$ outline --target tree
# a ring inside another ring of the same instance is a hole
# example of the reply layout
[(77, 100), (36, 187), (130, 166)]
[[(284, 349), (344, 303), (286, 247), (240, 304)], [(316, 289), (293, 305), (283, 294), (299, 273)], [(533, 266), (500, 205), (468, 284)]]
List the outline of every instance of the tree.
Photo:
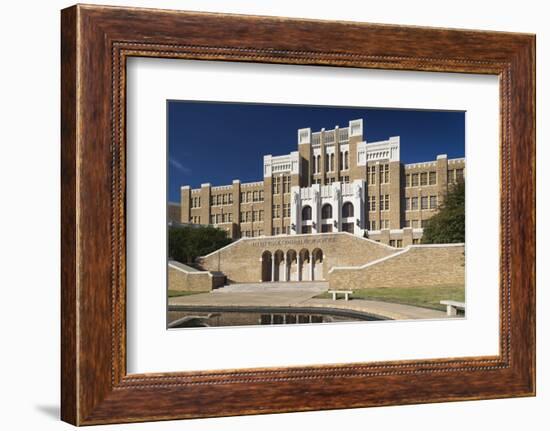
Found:
[(231, 243), (231, 239), (227, 237), (226, 231), (210, 226), (186, 226), (182, 227), (169, 227), (169, 241), (168, 250), (169, 258), (184, 263), (192, 263), (196, 258), (210, 253)]
[(439, 212), (426, 221), (423, 234), (422, 242), (428, 244), (459, 243), (465, 242), (465, 186), (464, 181), (459, 181), (450, 188), (447, 193), (442, 204), (440, 205)]

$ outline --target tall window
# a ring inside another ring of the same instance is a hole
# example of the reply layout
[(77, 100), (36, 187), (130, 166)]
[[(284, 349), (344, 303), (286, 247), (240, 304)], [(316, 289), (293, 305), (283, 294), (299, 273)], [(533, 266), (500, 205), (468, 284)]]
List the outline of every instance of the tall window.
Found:
[(421, 199), (421, 209), (428, 209), (428, 197), (426, 196), (422, 196)]
[(456, 169), (456, 182), (463, 181), (464, 177), (464, 169), (460, 168), (461, 169)]
[(389, 206), (389, 195), (380, 195), (380, 210), (383, 211), (387, 211), (390, 209)]
[(290, 176), (284, 176), (283, 179), (283, 193), (290, 193), (291, 180)]
[(321, 157), (322, 156), (318, 155), (317, 154), (316, 159), (317, 160), (316, 165), (317, 171), (315, 172), (320, 173), (321, 171)]
[(333, 152), (330, 156), (330, 170), (332, 173), (335, 169), (335, 163), (334, 165), (335, 161), (334, 158), (335, 156)]
[(430, 172), (429, 173), (429, 185), (436, 185), (436, 172), (432, 171)]
[(368, 166), (367, 169), (367, 179), (370, 185), (371, 184), (375, 184), (376, 182), (376, 166), (372, 165), (374, 166)]
[(380, 170), (379, 174), (380, 178), (380, 184), (384, 184), (389, 183), (389, 164), (382, 164), (384, 165), (380, 165)]
[(349, 169), (349, 153), (350, 152), (346, 151), (344, 153), (344, 168), (345, 170)]
[(272, 186), (273, 190), (273, 194), (279, 194), (280, 192), (281, 177), (273, 177), (273, 184)]
[(303, 221), (307, 221), (312, 219), (312, 210), (310, 206), (304, 206), (302, 210), (302, 219)]
[(418, 186), (419, 184), (419, 174), (417, 173), (413, 173), (411, 176), (411, 186), (414, 187)]
[(284, 203), (283, 206), (283, 217), (290, 217), (291, 215), (290, 213), (291, 211), (290, 207), (290, 203)]
[(254, 191), (253, 194), (253, 201), (256, 202), (259, 200), (259, 191)]
[(411, 200), (411, 210), (418, 210), (418, 197), (412, 197)]
[(339, 170), (343, 170), (344, 169), (343, 165), (344, 167), (343, 161), (344, 157), (344, 153), (341, 151), (340, 150), (339, 165)]
[(371, 211), (375, 211), (376, 209), (376, 201), (375, 196), (369, 196), (368, 199), (368, 210)]
[(411, 209), (410, 206), (410, 198), (406, 197), (408, 198), (405, 198), (405, 210), (409, 210)]
[(274, 204), (272, 207), (273, 213), (273, 215), (272, 213), (273, 218), (279, 218), (280, 216), (280, 205), (278, 204)]
[(264, 213), (264, 211), (263, 210), (259, 210), (259, 221), (263, 221)]
[(241, 192), (240, 195), (240, 199), (242, 203), (246, 202), (246, 196), (245, 192)]
[(342, 216), (343, 218), (352, 217), (354, 216), (354, 208), (352, 203), (348, 202), (345, 202), (342, 208)]
[(432, 209), (436, 209), (437, 207), (437, 196), (430, 196), (430, 208)]
[(424, 172), (420, 174), (420, 185), (423, 186), (427, 185), (428, 181), (428, 173), (426, 172)]
[(332, 206), (329, 204), (325, 204), (322, 208), (321, 212), (322, 216), (322, 219), (331, 219), (332, 217)]

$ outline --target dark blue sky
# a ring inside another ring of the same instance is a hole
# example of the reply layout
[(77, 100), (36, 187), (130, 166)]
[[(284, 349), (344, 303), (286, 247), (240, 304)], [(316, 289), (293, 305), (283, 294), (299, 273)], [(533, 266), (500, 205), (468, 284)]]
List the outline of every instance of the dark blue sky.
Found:
[(199, 187), (201, 183), (210, 182), (213, 186), (230, 184), (234, 178), (246, 182), (262, 180), (263, 158), (264, 154), (281, 155), (297, 150), (297, 129), (311, 127), (313, 132), (323, 128), (332, 130), (336, 124), (345, 128), (350, 120), (363, 118), (363, 137), (367, 143), (387, 139), (391, 136), (400, 136), (400, 153), (402, 162), (409, 163), (434, 160), (437, 154), (447, 154), (451, 158), (465, 156), (465, 113), (458, 112), (366, 108), (326, 107), (299, 105), (282, 105), (206, 102), (168, 101), (168, 161), (169, 201), (179, 201), (180, 186), (189, 185), (193, 188)]

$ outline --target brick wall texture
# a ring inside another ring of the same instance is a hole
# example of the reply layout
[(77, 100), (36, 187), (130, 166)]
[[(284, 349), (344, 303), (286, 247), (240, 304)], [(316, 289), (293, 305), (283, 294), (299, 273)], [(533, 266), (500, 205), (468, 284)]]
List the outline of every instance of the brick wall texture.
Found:
[(465, 285), (464, 245), (437, 246), (412, 246), (397, 253), (392, 257), (360, 269), (341, 269), (335, 268), (327, 277), (331, 289), (356, 289), (386, 287), (411, 287), (449, 285)]

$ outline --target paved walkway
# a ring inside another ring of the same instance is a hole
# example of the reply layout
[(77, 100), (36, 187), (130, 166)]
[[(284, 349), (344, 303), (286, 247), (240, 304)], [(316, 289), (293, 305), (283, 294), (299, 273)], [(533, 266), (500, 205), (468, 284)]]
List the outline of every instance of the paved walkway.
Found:
[(220, 307), (304, 307), (349, 309), (396, 320), (423, 319), (439, 319), (447, 317), (445, 312), (424, 308), (385, 302), (359, 299), (352, 299), (351, 301), (313, 298), (319, 294), (327, 290), (327, 284), (322, 282), (309, 282), (305, 283), (293, 283), (291, 287), (288, 283), (282, 284), (273, 283), (230, 285), (212, 292), (169, 298), (169, 305)]

